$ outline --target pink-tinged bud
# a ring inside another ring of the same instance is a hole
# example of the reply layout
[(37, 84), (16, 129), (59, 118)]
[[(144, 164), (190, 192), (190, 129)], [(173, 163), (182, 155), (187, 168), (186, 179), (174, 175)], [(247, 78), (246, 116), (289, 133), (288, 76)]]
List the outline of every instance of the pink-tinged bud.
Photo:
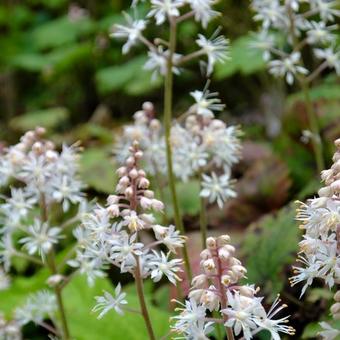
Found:
[(252, 298), (254, 297), (255, 291), (255, 290), (248, 286), (241, 286), (239, 289), (240, 294), (247, 297)]
[(229, 259), (229, 263), (231, 266), (236, 265), (242, 265), (241, 261), (238, 259), (234, 257), (232, 257)]
[(340, 138), (339, 138), (335, 140), (334, 143), (337, 149), (340, 149)]
[(147, 101), (142, 104), (142, 109), (145, 111), (150, 112), (154, 111), (154, 106), (152, 102)]
[(109, 215), (114, 218), (114, 217), (118, 217), (120, 214), (120, 210), (118, 205), (116, 204), (111, 204), (113, 205), (109, 205), (106, 209)]
[(228, 235), (222, 235), (218, 237), (217, 240), (218, 246), (222, 246), (227, 245), (230, 241), (230, 236)]
[(199, 302), (201, 298), (201, 297), (205, 290), (203, 289), (194, 289), (196, 290), (192, 290), (189, 294), (189, 299), (193, 299), (197, 302)]
[(29, 139), (27, 140), (31, 141), (35, 139), (35, 133), (32, 131), (28, 131), (24, 134), (23, 138), (25, 139)]
[(136, 168), (133, 168), (131, 171), (130, 169), (129, 176), (131, 179), (136, 179), (138, 176), (138, 170), (137, 172)]
[(152, 208), (156, 211), (163, 211), (164, 207), (164, 204), (160, 201), (156, 199), (152, 199)]
[(330, 186), (331, 188), (334, 192), (338, 192), (340, 189), (340, 180), (338, 180), (334, 181)]
[(46, 133), (46, 129), (43, 127), (38, 126), (38, 127), (35, 128), (35, 132), (38, 136), (42, 136)]
[(221, 284), (223, 284), (225, 286), (229, 286), (231, 282), (231, 277), (228, 275), (223, 275), (221, 278)]
[(320, 189), (319, 189), (318, 193), (320, 197), (328, 197), (332, 196), (333, 191), (331, 187), (327, 186), (328, 187), (324, 187)]
[(109, 205), (116, 204), (119, 202), (119, 196), (115, 195), (109, 195), (107, 199), (107, 202)]
[(154, 198), (154, 192), (151, 190), (145, 190), (144, 192), (144, 196), (151, 199)]
[(326, 182), (326, 184), (330, 184), (328, 183), (327, 183), (333, 176), (333, 170), (329, 169), (330, 170), (323, 170), (321, 173), (321, 179)]
[(145, 197), (141, 197), (140, 200), (140, 204), (142, 208), (146, 210), (146, 209), (150, 209), (152, 205), (152, 200), (149, 200), (151, 199)]
[(138, 169), (138, 175), (141, 177), (146, 177), (146, 174), (144, 170), (140, 169), (139, 171)]
[(209, 250), (208, 249), (204, 249), (200, 254), (201, 259), (204, 260), (211, 258), (211, 254)]
[(206, 240), (206, 244), (208, 249), (216, 249), (216, 242), (215, 238), (211, 237), (208, 237)]
[(119, 185), (123, 187), (125, 187), (129, 185), (130, 184), (130, 180), (129, 177), (125, 176), (123, 176), (119, 181)]
[(202, 263), (202, 265), (206, 273), (209, 274), (215, 273), (216, 269), (216, 267), (213, 259), (209, 258), (211, 259), (204, 260)]
[(321, 198), (317, 198), (312, 201), (311, 206), (311, 207), (315, 208), (319, 208), (324, 207), (326, 206), (329, 199), (328, 197), (319, 197)]
[(40, 154), (41, 152), (42, 154), (43, 148), (43, 144), (40, 142), (35, 142), (32, 147), (32, 150), (35, 152)]
[(47, 161), (52, 162), (56, 161), (58, 159), (58, 155), (55, 151), (49, 150), (45, 152), (45, 154)]
[(332, 169), (334, 173), (334, 170), (337, 174), (340, 170), (340, 160), (338, 160), (333, 164)]
[[(218, 309), (220, 301), (219, 302), (219, 297), (217, 294), (210, 290), (205, 290), (201, 297), (200, 302), (202, 304), (208, 309), (211, 311), (216, 310)], [(213, 289), (215, 288), (214, 286), (210, 286), (209, 289)]]
[(230, 277), (230, 284), (233, 284), (238, 282), (239, 278), (240, 277), (233, 272), (234, 271), (228, 270), (226, 274), (227, 275)]
[(231, 255), (226, 246), (222, 246), (224, 247), (218, 249), (218, 256), (222, 261), (226, 261), (229, 260), (229, 259)]
[(141, 214), (139, 217), (145, 222), (148, 224), (150, 224), (150, 225), (155, 223), (155, 219), (153, 215), (154, 214)]
[(207, 276), (205, 274), (201, 274), (197, 276), (195, 276), (192, 280), (192, 287), (197, 288), (204, 288), (206, 285), (208, 281), (207, 280)]
[(339, 290), (335, 293), (334, 297), (334, 299), (336, 302), (340, 302), (340, 290)]
[(55, 148), (55, 144), (51, 141), (46, 141), (45, 145), (45, 149), (48, 150), (54, 150)]
[(150, 123), (150, 129), (154, 131), (159, 131), (161, 127), (161, 126), (160, 122), (156, 119), (153, 119)]
[(236, 250), (234, 246), (228, 244), (223, 247), (227, 250), (228, 250), (229, 253), (234, 254)]
[(127, 187), (124, 192), (124, 194), (125, 194), (127, 198), (131, 198), (133, 195), (133, 188), (131, 187)]
[(340, 313), (340, 303), (338, 302), (334, 304), (333, 304), (330, 309), (331, 313), (332, 314), (336, 314)]
[(61, 283), (64, 279), (64, 276), (59, 274), (54, 275), (50, 276), (47, 280), (47, 284), (51, 287), (55, 287)]
[(134, 166), (135, 162), (135, 161), (134, 157), (131, 157), (131, 156), (127, 158), (126, 163), (127, 166), (130, 167)]
[(18, 143), (15, 147), (15, 149), (20, 151), (22, 152), (26, 150), (26, 146), (25, 144), (21, 142), (22, 143)]
[(136, 139), (135, 141), (133, 141), (132, 145), (134, 149), (138, 149), (139, 147), (139, 143)]
[(127, 171), (126, 167), (121, 167), (116, 170), (118, 171), (116, 171), (118, 176), (121, 177), (122, 177), (126, 175)]
[(137, 159), (141, 159), (143, 156), (143, 152), (140, 150), (135, 153), (135, 158)]
[(138, 187), (141, 188), (146, 189), (148, 188), (150, 184), (149, 180), (143, 177), (144, 178), (140, 178), (138, 182)]
[(243, 277), (244, 277), (245, 273), (247, 272), (246, 268), (240, 265), (235, 265), (231, 267), (231, 270), (238, 278), (239, 279)]

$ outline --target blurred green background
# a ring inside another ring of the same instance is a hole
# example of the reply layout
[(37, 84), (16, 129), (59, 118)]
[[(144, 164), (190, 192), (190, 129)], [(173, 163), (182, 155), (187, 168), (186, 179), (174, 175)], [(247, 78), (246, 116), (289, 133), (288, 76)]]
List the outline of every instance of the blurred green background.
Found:
[[(118, 138), (122, 124), (130, 121), (133, 114), (145, 100), (155, 103), (160, 120), (162, 116), (162, 84), (160, 80), (151, 83), (149, 72), (142, 69), (147, 55), (141, 45), (123, 57), (120, 42), (108, 38), (112, 25), (123, 21), (122, 10), (129, 11), (130, 2), (121, 0), (90, 0), (74, 2), (63, 0), (1, 0), (0, 7), (0, 148), (17, 141), (23, 132), (38, 125), (46, 126), (50, 138), (59, 143), (81, 140), (85, 150), (81, 162), (83, 180), (87, 183), (89, 197), (111, 193), (115, 180), (111, 152), (114, 140)], [(290, 202), (296, 199), (304, 200), (316, 192), (319, 184), (310, 144), (301, 142), (302, 131), (308, 128), (305, 105), (297, 88), (287, 88), (283, 82), (269, 76), (262, 55), (248, 47), (252, 40), (251, 32), (256, 30), (248, 0), (226, 0), (217, 5), (222, 14), (208, 29), (208, 35), (220, 25), (222, 31), (231, 41), (231, 61), (218, 66), (212, 78), (211, 90), (218, 91), (227, 108), (219, 117), (228, 123), (241, 125), (244, 132), (243, 160), (236, 168), (238, 198), (229, 202), (222, 212), (212, 208), (209, 212), (210, 228), (214, 233), (228, 232), (233, 236), (246, 262), (249, 280), (262, 287), (269, 300), (279, 291), (290, 306), (293, 326), (297, 328), (297, 336), (306, 338), (315, 331), (316, 323), (327, 310), (324, 300), (325, 292), (317, 288), (304, 298), (303, 302), (297, 300), (300, 291), (288, 287), (287, 279), (291, 274), (291, 269), (300, 236), (294, 217), (295, 206)], [(333, 149), (332, 141), (340, 136), (340, 80), (333, 74), (326, 73), (314, 85), (311, 95), (319, 117), (325, 157), (329, 165)], [(175, 115), (182, 113), (192, 103), (188, 92), (205, 87), (206, 80), (197, 65), (191, 65), (175, 83)], [(199, 207), (197, 182), (178, 185), (187, 229), (194, 233), (198, 228), (197, 216)], [(196, 35), (201, 32), (200, 26), (191, 21), (182, 25), (179, 32), (179, 49), (189, 52), (193, 49)], [(156, 307), (163, 310), (161, 328), (167, 318), (168, 300), (163, 298), (170, 292), (151, 289)], [(16, 288), (25, 292), (30, 281), (18, 282)], [(70, 296), (83, 288), (77, 281), (70, 289)], [(140, 15), (146, 12), (142, 3), (137, 9)], [(148, 28), (147, 34), (152, 38), (157, 32)], [(78, 295), (72, 305), (82, 303)], [(123, 324), (122, 335), (130, 326)], [(78, 327), (84, 321), (79, 317), (78, 323)], [(154, 315), (160, 315), (155, 309)]]

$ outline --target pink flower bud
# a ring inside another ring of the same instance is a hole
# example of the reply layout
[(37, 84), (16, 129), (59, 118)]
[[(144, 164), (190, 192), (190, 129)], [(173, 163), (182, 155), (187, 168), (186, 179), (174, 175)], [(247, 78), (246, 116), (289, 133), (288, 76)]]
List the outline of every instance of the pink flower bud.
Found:
[(204, 288), (206, 285), (208, 281), (207, 280), (207, 276), (205, 274), (201, 274), (197, 276), (195, 276), (192, 280), (192, 286), (195, 288)]
[(137, 172), (136, 168), (133, 168), (131, 171), (130, 169), (129, 176), (131, 179), (136, 179), (138, 176), (138, 170)]
[(215, 238), (211, 237), (208, 237), (206, 240), (206, 244), (208, 249), (216, 249), (216, 242)]
[(163, 211), (164, 207), (164, 204), (160, 201), (156, 199), (152, 199), (152, 208), (156, 211)]

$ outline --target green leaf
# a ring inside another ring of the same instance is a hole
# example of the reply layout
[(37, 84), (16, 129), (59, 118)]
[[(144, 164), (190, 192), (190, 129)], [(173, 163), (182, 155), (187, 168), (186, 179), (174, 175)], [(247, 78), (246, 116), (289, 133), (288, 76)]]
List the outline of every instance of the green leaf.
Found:
[(90, 19), (86, 18), (80, 20), (75, 22), (70, 21), (68, 17), (64, 16), (44, 24), (40, 25), (32, 31), (31, 36), (31, 41), (34, 46), (39, 49), (44, 49), (58, 47), (70, 43), (75, 42), (81, 35), (90, 33), (94, 30), (94, 25)]
[(25, 113), (25, 114), (14, 118), (10, 121), (10, 125), (13, 129), (17, 129), (23, 131), (30, 130), (28, 129), (33, 129), (37, 126), (41, 126), (50, 129), (56, 128), (59, 125), (63, 123), (67, 120), (69, 116), (69, 112), (66, 108), (60, 107), (53, 108)]
[(50, 66), (50, 62), (48, 58), (45, 56), (41, 54), (33, 53), (25, 53), (23, 54), (19, 54), (12, 57), (9, 61), (9, 63), (13, 66), (29, 71), (34, 72), (39, 72), (46, 68)]
[(217, 64), (215, 72), (215, 76), (217, 80), (221, 80), (233, 75), (238, 72), (247, 75), (252, 74), (261, 70), (265, 69), (266, 65), (264, 61), (262, 56), (262, 52), (251, 48), (251, 42), (253, 41), (253, 37), (249, 34), (250, 35), (243, 36), (232, 42), (230, 49), (230, 55), (231, 59), (222, 64), (222, 63)]
[(137, 95), (144, 94), (160, 86), (162, 80), (158, 79), (151, 82), (151, 73), (142, 68), (146, 61), (146, 56), (138, 56), (122, 65), (104, 68), (96, 72), (96, 80), (99, 90), (102, 94), (106, 94), (112, 91), (121, 89), (128, 94), (133, 95)]
[(251, 231), (247, 233), (242, 249), (243, 253), (247, 258), (247, 276), (249, 282), (258, 284), (265, 288), (265, 292), (275, 296), (282, 288), (284, 280), (280, 278), (285, 267), (294, 261), (294, 257), (298, 248), (298, 243), (300, 235), (299, 229), (294, 220), (295, 216), (295, 208), (293, 205), (280, 209), (276, 215), (269, 215), (265, 217), (260, 221), (251, 227)]
[(80, 172), (82, 180), (91, 187), (101, 192), (106, 193), (112, 193), (114, 188), (115, 181), (115, 168), (109, 152), (100, 148), (91, 148), (84, 151), (81, 158), (80, 167)]

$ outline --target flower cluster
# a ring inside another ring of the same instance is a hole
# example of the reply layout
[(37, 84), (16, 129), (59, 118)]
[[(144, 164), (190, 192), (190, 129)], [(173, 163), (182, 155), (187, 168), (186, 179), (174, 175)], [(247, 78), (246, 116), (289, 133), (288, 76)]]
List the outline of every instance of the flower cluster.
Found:
[[(217, 62), (222, 62), (227, 59), (228, 45), (228, 41), (222, 36), (216, 36), (216, 33), (209, 38), (204, 37), (201, 33), (197, 36), (196, 42), (198, 49), (194, 52), (188, 55), (184, 56), (178, 53), (169, 53), (168, 45), (160, 38), (155, 39), (154, 42), (149, 41), (143, 34), (151, 17), (155, 20), (156, 25), (161, 25), (168, 21), (171, 26), (174, 22), (179, 23), (192, 17), (206, 28), (209, 22), (220, 13), (212, 9), (212, 7), (216, 1), (212, 0), (150, 0), (150, 10), (145, 19), (135, 19), (125, 13), (126, 25), (118, 24), (114, 25), (111, 36), (115, 38), (121, 38), (126, 40), (122, 50), (124, 54), (129, 52), (134, 45), (141, 43), (145, 45), (148, 49), (148, 60), (145, 65), (146, 69), (153, 71), (154, 77), (158, 75), (165, 75), (167, 67), (168, 59), (171, 58), (172, 68), (173, 73), (180, 74), (182, 64), (192, 59), (202, 57), (206, 57), (206, 63), (207, 74), (211, 74), (214, 66)], [(136, 6), (136, 1), (133, 1), (132, 6)]]
[[(201, 196), (208, 198), (210, 202), (217, 202), (218, 206), (222, 207), (227, 198), (236, 196), (233, 190), (233, 182), (230, 178), (231, 167), (240, 160), (241, 143), (239, 139), (241, 132), (237, 126), (228, 126), (222, 121), (215, 118), (214, 112), (222, 111), (224, 107), (216, 93), (212, 93), (206, 89), (202, 91), (196, 90), (190, 94), (196, 101), (188, 110), (173, 126), (171, 130), (171, 143), (173, 151), (173, 168), (175, 176), (183, 181), (193, 178), (201, 178)], [(134, 140), (138, 140), (143, 151), (146, 170), (153, 175), (157, 173), (166, 174), (166, 159), (165, 142), (161, 123), (155, 117), (153, 105), (148, 102), (143, 104), (143, 109), (134, 113), (134, 124), (125, 126), (122, 136), (118, 140), (115, 147), (116, 160), (121, 164), (128, 154), (127, 146)], [(219, 176), (214, 172), (218, 170)], [(185, 124), (180, 124), (183, 119)]]
[[(268, 63), (270, 73), (276, 76), (284, 77), (289, 85), (293, 84), (295, 78), (311, 81), (322, 72), (325, 68), (334, 68), (338, 75), (340, 72), (340, 53), (339, 49), (335, 44), (335, 39), (332, 32), (338, 28), (333, 23), (340, 14), (340, 10), (336, 9), (336, 5), (337, 1), (321, 0), (312, 0), (308, 1), (296, 0), (252, 0), (252, 7), (256, 13), (254, 20), (262, 22), (262, 29), (258, 35), (254, 46), (263, 50), (263, 57)], [(302, 51), (305, 46), (310, 46), (313, 51), (314, 55), (320, 62), (317, 68), (312, 72), (304, 67), (302, 59)], [(284, 34), (284, 36), (288, 38), (281, 42), (277, 40), (278, 33)]]
[[(139, 168), (138, 164), (144, 153), (139, 149), (139, 144), (136, 140), (130, 148), (130, 155), (126, 160), (125, 165), (117, 170), (119, 180), (116, 189), (116, 194), (108, 196), (106, 208), (98, 205), (95, 210), (84, 218), (81, 229), (77, 229), (77, 237), (81, 245), (75, 260), (68, 261), (71, 266), (78, 266), (81, 270), (92, 278), (103, 273), (102, 268), (110, 264), (119, 267), (122, 273), (129, 272), (137, 279), (150, 277), (155, 283), (165, 277), (174, 285), (179, 279), (177, 273), (182, 270), (182, 260), (170, 258), (171, 253), (176, 253), (177, 248), (182, 247), (185, 241), (185, 237), (181, 236), (174, 226), (166, 227), (158, 224), (151, 210), (162, 212), (164, 203), (154, 198), (154, 193), (149, 188), (150, 183), (146, 176), (145, 171)], [(94, 310), (102, 310), (100, 317), (113, 307), (117, 312), (121, 311), (121, 306), (126, 303), (125, 294), (121, 292), (119, 285), (116, 290), (116, 297), (105, 291), (104, 296), (96, 298), (98, 303)], [(155, 238), (153, 242), (147, 244), (143, 243), (143, 232), (152, 231)], [(168, 249), (167, 253), (156, 250), (161, 244)]]
[(82, 191), (83, 184), (78, 178), (78, 146), (63, 146), (61, 152), (56, 151), (54, 143), (43, 138), (45, 129), (39, 127), (32, 131), (27, 131), (18, 144), (8, 147), (0, 158), (0, 181), (1, 185), (10, 184), (10, 196), (2, 197), (4, 201), (0, 206), (0, 215), (3, 226), (0, 244), (0, 261), (4, 263), (4, 270), (9, 270), (11, 256), (18, 255), (13, 243), (15, 231), (26, 235), (20, 238), (20, 242), (29, 255), (39, 254), (43, 260), (53, 247), (62, 237), (60, 227), (50, 226), (46, 215), (52, 206), (60, 205), (65, 213), (72, 204), (82, 206), (85, 201)]
[[(290, 279), (292, 285), (302, 282), (304, 282), (301, 295), (303, 295), (308, 287), (312, 284), (314, 279), (318, 278), (323, 280), (331, 288), (340, 283), (340, 138), (334, 142), (337, 149), (333, 157), (333, 164), (330, 169), (322, 171), (321, 177), (325, 184), (318, 192), (319, 196), (310, 200), (306, 203), (300, 203), (300, 207), (297, 214), (297, 220), (301, 222), (300, 228), (304, 231), (303, 239), (300, 243), (300, 253), (298, 261), (301, 263), (302, 267), (294, 267), (295, 276)], [(340, 304), (336, 303), (333, 308), (333, 314), (339, 315), (338, 310)], [(339, 297), (339, 293), (335, 299), (338, 303)]]
[[(174, 317), (175, 323), (172, 327), (174, 331), (184, 335), (185, 339), (209, 339), (208, 335), (212, 330), (213, 323), (223, 323), (227, 330), (237, 336), (243, 335), (244, 340), (251, 339), (254, 334), (263, 329), (269, 331), (273, 339), (280, 339), (279, 332), (294, 335), (294, 329), (286, 325), (289, 317), (284, 317), (277, 319), (272, 318), (287, 306), (279, 304), (281, 299), (277, 298), (267, 313), (262, 304), (263, 298), (256, 296), (258, 290), (252, 285), (242, 285), (238, 282), (245, 277), (246, 269), (238, 259), (234, 257), (235, 247), (230, 244), (230, 238), (227, 234), (216, 238), (210, 237), (206, 240), (207, 248), (201, 252), (201, 262), (202, 274), (193, 278), (191, 291), (188, 300), (179, 308), (180, 314)], [(222, 318), (218, 319), (208, 318), (208, 312), (218, 311)]]
[(30, 295), (24, 305), (15, 309), (15, 319), (18, 324), (22, 326), (28, 324), (29, 322), (33, 322), (38, 325), (41, 325), (45, 319), (56, 320), (56, 316), (57, 304), (55, 295), (50, 292), (46, 290), (42, 290)]

